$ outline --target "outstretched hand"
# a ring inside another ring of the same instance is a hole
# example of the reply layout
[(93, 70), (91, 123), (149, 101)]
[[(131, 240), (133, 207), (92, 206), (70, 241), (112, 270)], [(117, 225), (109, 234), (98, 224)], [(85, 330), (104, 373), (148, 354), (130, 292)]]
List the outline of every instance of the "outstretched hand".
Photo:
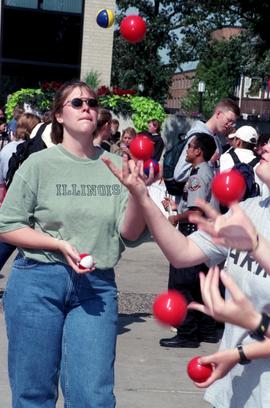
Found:
[[(255, 309), (253, 305), (246, 295), (240, 289), (228, 273), (223, 270), (219, 273), (219, 268), (216, 266), (209, 269), (207, 275), (201, 272), (200, 275), (200, 284), (202, 299), (204, 304), (200, 304), (192, 301), (188, 306), (189, 309), (197, 310), (211, 316), (215, 319), (222, 322), (227, 322), (244, 328), (250, 330), (254, 330), (259, 324), (261, 316)], [(227, 290), (230, 292), (231, 297), (225, 300), (221, 295), (219, 287), (219, 277)]]
[(231, 248), (250, 251), (254, 248), (256, 248), (257, 240), (257, 233), (254, 225), (241, 207), (237, 203), (230, 205), (230, 214), (222, 215), (209, 204), (203, 200), (197, 199), (196, 204), (201, 209), (205, 215), (205, 217), (195, 213), (189, 216), (190, 222), (197, 224), (198, 228), (211, 236), (214, 243)]
[(143, 161), (139, 161), (129, 160), (127, 156), (124, 154), (122, 164), (122, 169), (117, 168), (109, 158), (105, 156), (101, 158), (103, 161), (110, 170), (118, 179), (122, 184), (126, 186), (131, 193), (138, 198), (148, 194), (147, 186), (152, 184), (155, 181), (160, 178), (160, 172), (158, 176), (154, 177), (154, 170), (153, 165), (150, 164), (149, 177), (146, 176), (143, 170)]

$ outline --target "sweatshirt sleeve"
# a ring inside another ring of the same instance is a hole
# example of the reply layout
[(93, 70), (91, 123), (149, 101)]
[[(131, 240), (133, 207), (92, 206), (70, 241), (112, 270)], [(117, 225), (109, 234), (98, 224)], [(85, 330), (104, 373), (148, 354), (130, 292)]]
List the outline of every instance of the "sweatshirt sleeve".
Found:
[(36, 202), (36, 196), (28, 181), (25, 179), (25, 175), (18, 171), (17, 171), (10, 187), (5, 198), (0, 210), (0, 233), (12, 231), (23, 228), (27, 226), (34, 227), (34, 219), (33, 215)]

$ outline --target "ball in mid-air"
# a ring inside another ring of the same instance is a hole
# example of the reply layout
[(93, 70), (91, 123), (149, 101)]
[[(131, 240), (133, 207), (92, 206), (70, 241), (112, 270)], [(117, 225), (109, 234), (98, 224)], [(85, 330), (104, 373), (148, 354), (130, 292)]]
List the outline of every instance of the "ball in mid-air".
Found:
[(153, 313), (154, 317), (162, 323), (166, 325), (170, 325), (176, 327), (178, 327), (184, 320), (186, 316), (187, 312), (187, 304), (185, 298), (178, 292), (174, 290), (169, 290), (168, 292), (164, 292), (157, 296), (154, 301), (153, 306)]
[(130, 43), (134, 44), (140, 42), (144, 39), (146, 31), (146, 24), (143, 18), (137, 15), (131, 15), (127, 16), (121, 21), (120, 26), (120, 32), (123, 38)]
[(138, 134), (131, 142), (129, 147), (131, 155), (135, 157), (138, 160), (142, 160), (146, 161), (146, 160), (150, 159), (153, 154), (154, 150), (154, 144), (152, 140), (148, 137), (147, 136)]
[(232, 169), (233, 170), (223, 172), (218, 174), (213, 178), (212, 185), (212, 192), (216, 199), (222, 204), (227, 206), (234, 202), (237, 202), (241, 200), (245, 194), (246, 186), (245, 178), (238, 170)]
[(108, 9), (102, 9), (97, 13), (96, 20), (98, 25), (103, 28), (107, 28), (112, 26), (114, 22), (114, 14), (112, 10)]

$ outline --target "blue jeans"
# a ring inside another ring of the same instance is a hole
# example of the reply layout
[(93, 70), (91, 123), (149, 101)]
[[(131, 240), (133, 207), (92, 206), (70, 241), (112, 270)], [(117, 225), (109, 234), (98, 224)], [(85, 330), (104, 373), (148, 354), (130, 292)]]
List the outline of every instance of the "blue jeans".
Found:
[(66, 408), (115, 408), (115, 398), (113, 393), (114, 377), (114, 366), (118, 319), (117, 306), (117, 293), (113, 269), (103, 271), (99, 270), (86, 274), (77, 274), (68, 266), (60, 263), (46, 264), (19, 257), (15, 260), (4, 295), (4, 308), (8, 339), (8, 354), (9, 376), (12, 393), (12, 408), (55, 407), (58, 395), (59, 375)]

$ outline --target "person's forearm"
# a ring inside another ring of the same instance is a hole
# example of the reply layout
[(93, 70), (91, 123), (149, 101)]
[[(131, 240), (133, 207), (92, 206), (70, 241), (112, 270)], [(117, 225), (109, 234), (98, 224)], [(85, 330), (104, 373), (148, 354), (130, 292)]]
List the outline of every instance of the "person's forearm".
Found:
[[(241, 326), (252, 332), (256, 331), (259, 326), (260, 326), (262, 319), (262, 313), (258, 312), (253, 306), (253, 310), (249, 313), (249, 318), (245, 320), (245, 325), (241, 324)], [(270, 338), (270, 325), (269, 325), (266, 332), (265, 333), (265, 337), (266, 337)]]
[[(260, 341), (255, 341), (251, 343), (242, 345), (244, 354), (247, 359), (251, 361), (254, 360), (262, 358), (269, 358), (270, 356), (270, 339), (266, 339), (266, 340), (259, 342)], [(240, 361), (240, 355), (238, 350), (236, 346), (235, 348), (221, 351), (218, 352), (217, 355), (224, 355), (223, 359), (224, 358), (231, 361), (235, 364), (238, 364)], [(203, 359), (203, 364), (207, 363)]]
[(166, 257), (176, 268), (191, 266), (205, 262), (207, 258), (201, 250), (190, 240), (182, 234), (173, 226), (170, 223), (160, 210), (155, 204), (150, 197), (145, 195), (145, 196), (139, 198), (140, 202), (141, 211), (152, 234), (152, 235)]
[(269, 358), (270, 356), (270, 338), (269, 340), (268, 338), (261, 342), (257, 341), (243, 345), (243, 350), (247, 358), (247, 359), (252, 360), (262, 358)]
[(135, 198), (129, 192), (128, 200), (123, 223), (121, 227), (121, 233), (122, 237), (130, 241), (133, 241), (139, 238), (142, 233), (146, 227), (145, 220), (142, 213), (141, 208)]
[(43, 249), (51, 251), (58, 251), (59, 240), (49, 235), (35, 230), (29, 227), (25, 227), (23, 228), (12, 231), (3, 233), (0, 234), (0, 240), (11, 244), (15, 246), (20, 248)]
[(5, 197), (6, 193), (6, 185), (4, 184), (0, 184), (0, 205), (1, 205)]
[(258, 239), (257, 243), (257, 247), (255, 251), (251, 252), (252, 255), (256, 260), (265, 270), (269, 275), (270, 273), (270, 260), (269, 256), (270, 246), (270, 241), (265, 238), (261, 235), (259, 234), (257, 238)]

